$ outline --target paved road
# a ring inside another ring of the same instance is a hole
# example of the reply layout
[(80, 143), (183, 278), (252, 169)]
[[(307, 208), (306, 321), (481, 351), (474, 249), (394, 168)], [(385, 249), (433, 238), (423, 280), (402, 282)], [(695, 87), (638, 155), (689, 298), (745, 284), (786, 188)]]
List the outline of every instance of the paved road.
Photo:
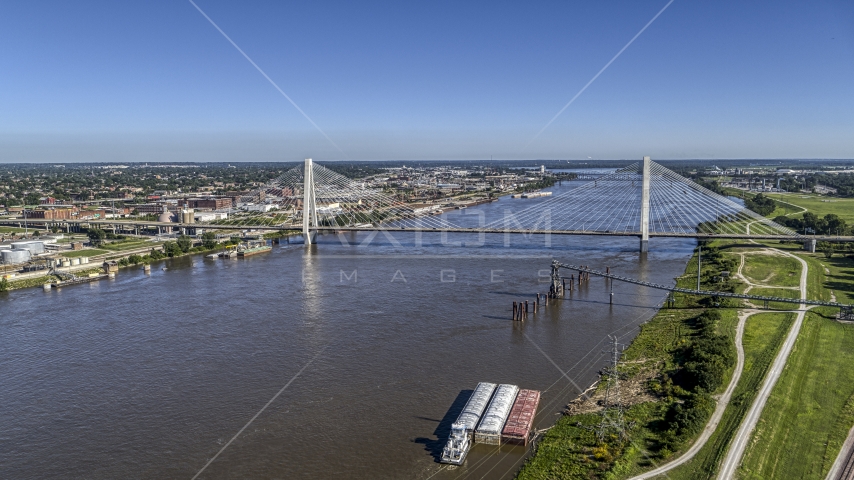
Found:
[[(739, 428), (727, 454), (722, 464), (718, 479), (728, 479), (734, 478), (737, 469), (740, 464), (752, 433), (755, 427), (773, 388), (780, 376), (797, 338), (806, 312), (806, 305), (801, 304), (795, 320), (786, 339), (773, 363), (757, 396)], [(802, 266), (800, 281), (800, 299), (806, 299), (807, 287), (808, 266), (805, 260), (793, 254), (778, 250), (778, 251), (799, 261)]]

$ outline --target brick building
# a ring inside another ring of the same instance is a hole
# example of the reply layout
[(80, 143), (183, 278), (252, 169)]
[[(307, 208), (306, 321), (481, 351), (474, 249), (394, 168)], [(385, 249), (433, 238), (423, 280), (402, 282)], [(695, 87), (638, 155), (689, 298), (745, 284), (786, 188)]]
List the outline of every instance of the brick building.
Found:
[(218, 210), (232, 207), (232, 198), (206, 198), (202, 199), (198, 198), (191, 198), (178, 201), (179, 206), (196, 209), (205, 209)]

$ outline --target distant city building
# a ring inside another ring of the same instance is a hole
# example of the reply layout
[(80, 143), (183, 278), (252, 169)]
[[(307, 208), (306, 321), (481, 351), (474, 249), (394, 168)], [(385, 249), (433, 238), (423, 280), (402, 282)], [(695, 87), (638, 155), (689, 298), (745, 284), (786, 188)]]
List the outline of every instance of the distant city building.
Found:
[(57, 209), (33, 210), (26, 211), (27, 218), (52, 220), (71, 219), (74, 211), (70, 208), (61, 208)]
[(232, 198), (207, 198), (203, 199), (197, 198), (189, 198), (191, 199), (178, 200), (178, 206), (196, 209), (203, 209), (218, 210), (232, 207)]

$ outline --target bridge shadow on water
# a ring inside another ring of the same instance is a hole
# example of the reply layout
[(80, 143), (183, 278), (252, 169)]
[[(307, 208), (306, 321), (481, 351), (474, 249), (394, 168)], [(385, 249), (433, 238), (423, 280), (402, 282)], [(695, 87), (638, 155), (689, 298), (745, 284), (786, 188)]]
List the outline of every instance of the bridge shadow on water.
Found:
[(417, 418), (433, 422), (439, 422), (432, 434), (437, 438), (429, 438), (423, 437), (415, 438), (412, 442), (423, 444), (427, 453), (434, 457), (435, 461), (440, 462), (442, 451), (450, 434), (452, 424), (457, 418), (474, 391), (470, 389), (468, 390), (463, 390), (459, 393), (449, 409), (441, 420), (424, 417), (415, 417)]

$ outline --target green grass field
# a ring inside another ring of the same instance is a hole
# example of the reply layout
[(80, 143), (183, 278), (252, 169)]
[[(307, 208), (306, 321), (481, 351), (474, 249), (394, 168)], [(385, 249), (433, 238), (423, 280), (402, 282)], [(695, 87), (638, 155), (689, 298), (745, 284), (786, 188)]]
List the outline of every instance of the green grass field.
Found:
[[(764, 195), (778, 201), (778, 207), (767, 217), (772, 218), (783, 215), (799, 219), (805, 209), (821, 217), (829, 214), (836, 214), (850, 225), (854, 224), (854, 198), (843, 198), (804, 193), (771, 193), (765, 192)], [(727, 194), (741, 198), (743, 194), (749, 198), (757, 194), (755, 193), (726, 188)]]
[(838, 301), (848, 303), (854, 303), (854, 259), (837, 255), (829, 259), (823, 258), (814, 260), (820, 264), (822, 268), (827, 268), (829, 273), (825, 274), (822, 272), (824, 291), (828, 298), (831, 291), (836, 295)]
[(152, 242), (147, 240), (130, 240), (128, 241), (124, 241), (104, 244), (99, 247), (103, 249), (115, 252), (119, 252), (149, 247), (153, 247), (161, 243)]
[(785, 370), (769, 398), (752, 438), (740, 468), (741, 478), (752, 479), (824, 478), (839, 451), (848, 431), (854, 423), (854, 337), (854, 325), (847, 325), (809, 313)]
[(766, 285), (771, 285), (785, 287), (794, 287), (799, 285), (801, 265), (797, 260), (790, 257), (779, 255), (770, 255), (758, 253), (747, 254), (745, 266), (742, 272), (752, 283)]
[(716, 477), (719, 464), (727, 452), (728, 447), (745, 413), (752, 403), (768, 368), (785, 337), (794, 319), (794, 314), (786, 313), (761, 313), (751, 317), (746, 321), (743, 342), (745, 353), (745, 363), (742, 376), (734, 392), (729, 406), (725, 411), (716, 431), (705, 445), (691, 461), (669, 472), (666, 478), (678, 480), (712, 479)]
[(90, 257), (105, 254), (110, 252), (106, 250), (94, 249), (89, 250), (66, 251), (61, 253), (62, 257), (72, 258), (77, 257)]
[(794, 254), (808, 263), (807, 299), (830, 300), (830, 296), (825, 271), (825, 266), (829, 261), (838, 262), (844, 262), (847, 260), (840, 255), (835, 256), (832, 260), (828, 260), (822, 254), (808, 254), (804, 252), (800, 244), (794, 243), (790, 243), (782, 244), (778, 242), (773, 243), (766, 242), (771, 246)]
[(0, 233), (21, 233), (26, 232), (24, 228), (11, 227), (5, 226), (0, 226)]
[[(854, 224), (854, 198), (843, 198), (831, 197), (809, 194), (801, 194), (771, 193), (766, 195), (774, 199), (789, 203), (806, 209), (821, 217), (827, 214), (835, 214), (846, 221), (849, 225)], [(799, 217), (800, 215), (800, 209), (784, 205), (780, 205), (769, 217), (773, 218), (779, 215), (794, 214), (788, 216)]]
[[(808, 313), (794, 349), (781, 376), (766, 405), (741, 466), (741, 478), (824, 478), (839, 451), (848, 431), (854, 423), (854, 325), (839, 323), (830, 318), (836, 313), (835, 309), (821, 308)], [(838, 301), (850, 303), (854, 297), (854, 260), (840, 255), (828, 259), (820, 255), (801, 254), (809, 265), (808, 297), (830, 300), (830, 291), (834, 292)], [(796, 251), (797, 246), (781, 244), (780, 248)]]

